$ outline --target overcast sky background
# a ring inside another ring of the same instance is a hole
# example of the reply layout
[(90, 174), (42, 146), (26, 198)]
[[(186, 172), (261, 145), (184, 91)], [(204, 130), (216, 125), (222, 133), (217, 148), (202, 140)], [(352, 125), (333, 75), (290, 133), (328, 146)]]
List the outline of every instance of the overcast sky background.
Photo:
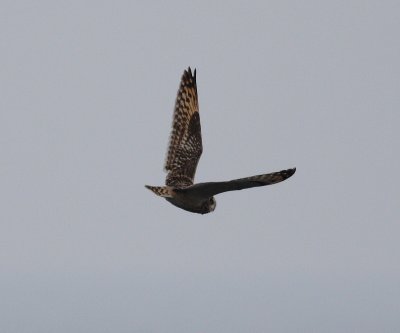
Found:
[[(238, 2), (52, 1), (2, 1), (0, 16), (0, 203), (0, 331), (9, 333), (126, 332), (208, 332), (398, 332), (400, 328), (400, 190), (399, 172), (400, 114), (400, 3), (396, 1), (249, 1)], [(297, 166), (297, 173), (290, 179), (278, 185), (218, 195), (216, 212), (203, 216), (182, 211), (146, 190), (143, 184), (162, 185), (166, 176), (162, 171), (176, 93), (182, 72), (188, 66), (196, 67), (204, 150), (195, 180), (200, 181), (227, 180)]]

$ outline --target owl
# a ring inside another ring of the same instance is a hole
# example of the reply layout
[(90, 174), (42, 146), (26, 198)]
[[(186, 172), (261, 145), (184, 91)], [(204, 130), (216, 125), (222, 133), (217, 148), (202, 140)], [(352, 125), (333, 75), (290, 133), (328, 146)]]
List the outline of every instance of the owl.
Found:
[(295, 174), (296, 168), (227, 181), (194, 183), (194, 178), (199, 160), (203, 150), (196, 79), (196, 70), (192, 73), (190, 66), (182, 75), (174, 109), (172, 127), (164, 169), (167, 173), (165, 186), (144, 186), (157, 195), (164, 198), (172, 204), (189, 212), (204, 214), (214, 211), (216, 207), (215, 195), (225, 192), (245, 189), (279, 183)]

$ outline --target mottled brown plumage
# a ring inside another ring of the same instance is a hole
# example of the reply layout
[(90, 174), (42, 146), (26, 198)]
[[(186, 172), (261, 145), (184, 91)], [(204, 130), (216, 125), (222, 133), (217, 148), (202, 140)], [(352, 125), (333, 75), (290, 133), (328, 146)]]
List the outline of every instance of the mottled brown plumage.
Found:
[(164, 168), (167, 172), (166, 182), (166, 186), (158, 187), (145, 185), (146, 187), (157, 195), (163, 197), (172, 204), (185, 210), (196, 213), (204, 214), (213, 211), (216, 206), (214, 195), (224, 192), (274, 184), (282, 181), (292, 176), (296, 170), (295, 168), (272, 173), (237, 179), (229, 181), (217, 182), (210, 182), (194, 184), (194, 178), (197, 166), (203, 149), (202, 142), (196, 78), (196, 69), (193, 74), (190, 67), (183, 73), (175, 104), (171, 134)]
[(164, 169), (168, 172), (166, 180), (166, 185), (177, 187), (186, 187), (193, 184), (196, 170), (198, 162), (202, 153), (202, 144), (201, 131), (196, 82), (196, 69), (193, 76), (190, 67), (182, 76), (181, 81), (176, 100), (171, 135)]

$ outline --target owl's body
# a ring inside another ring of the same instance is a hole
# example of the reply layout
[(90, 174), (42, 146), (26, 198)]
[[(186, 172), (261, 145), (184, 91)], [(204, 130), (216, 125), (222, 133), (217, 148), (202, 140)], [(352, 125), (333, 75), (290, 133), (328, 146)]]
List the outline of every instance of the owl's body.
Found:
[(200, 117), (199, 112), (196, 79), (196, 69), (193, 76), (190, 66), (183, 74), (175, 103), (175, 107), (171, 135), (165, 165), (165, 169), (168, 173), (166, 179), (166, 186), (159, 187), (149, 186), (145, 186), (157, 195), (163, 197), (172, 204), (182, 209), (195, 213), (205, 214), (215, 210), (216, 205), (215, 195), (223, 192), (273, 184), (280, 182), (292, 176), (295, 172), (295, 168), (267, 174), (221, 182), (211, 182), (194, 184), (194, 178), (198, 162), (203, 151), (201, 133)]
[(180, 188), (168, 186), (158, 187), (145, 185), (147, 186), (145, 187), (152, 191), (157, 195), (165, 198), (169, 202), (179, 208), (186, 210), (190, 212), (204, 214), (214, 210), (216, 205), (214, 197), (207, 198), (195, 192), (191, 192), (190, 189), (191, 187), (184, 188)]
[(179, 192), (179, 190), (175, 192), (174, 197), (165, 199), (170, 202), (170, 203), (180, 208), (188, 211), (194, 213), (204, 214), (214, 210), (216, 206), (216, 202), (214, 197), (207, 198), (194, 194), (190, 194), (190, 192)]

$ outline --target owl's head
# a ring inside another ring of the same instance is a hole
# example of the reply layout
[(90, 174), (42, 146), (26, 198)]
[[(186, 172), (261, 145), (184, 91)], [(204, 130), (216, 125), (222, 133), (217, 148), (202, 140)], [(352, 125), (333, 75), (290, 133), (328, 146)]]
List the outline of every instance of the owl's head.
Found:
[(209, 213), (214, 211), (216, 207), (216, 201), (214, 197), (209, 197), (202, 205), (202, 210), (201, 214), (204, 214)]
[(209, 198), (209, 206), (210, 212), (213, 212), (215, 210), (216, 206), (216, 201), (214, 197), (210, 197), (212, 198)]

